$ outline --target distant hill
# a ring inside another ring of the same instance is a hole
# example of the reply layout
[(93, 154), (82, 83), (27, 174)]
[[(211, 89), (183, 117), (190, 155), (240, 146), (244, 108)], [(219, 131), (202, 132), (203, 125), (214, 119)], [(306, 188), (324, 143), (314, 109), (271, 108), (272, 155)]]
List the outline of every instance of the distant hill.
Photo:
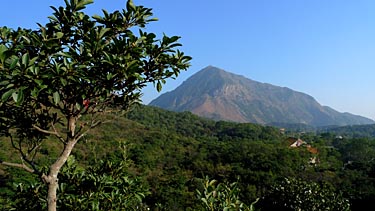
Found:
[(370, 124), (372, 125), (351, 125), (339, 127), (322, 127), (317, 129), (316, 132), (321, 133), (332, 133), (340, 136), (352, 138), (361, 138), (365, 137), (370, 138), (374, 138), (375, 136), (375, 124)]
[(230, 73), (216, 67), (208, 66), (195, 74), (174, 90), (166, 93), (151, 102), (150, 105), (155, 106), (174, 111), (190, 111), (198, 115), (216, 120), (224, 120), (238, 122), (249, 122), (262, 124), (279, 123), (305, 124), (315, 126), (339, 125), (338, 126), (350, 125), (371, 124), (375, 123), (373, 120), (360, 116), (347, 113), (341, 113), (329, 107), (320, 105), (314, 98), (306, 94), (292, 90), (288, 88), (255, 81), (236, 74)]

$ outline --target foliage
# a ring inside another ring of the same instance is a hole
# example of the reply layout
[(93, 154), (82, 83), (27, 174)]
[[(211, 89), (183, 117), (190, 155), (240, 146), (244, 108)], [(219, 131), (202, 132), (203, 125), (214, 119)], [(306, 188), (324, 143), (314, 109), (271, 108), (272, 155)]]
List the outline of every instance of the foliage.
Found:
[[(73, 153), (84, 169), (98, 164), (98, 160), (115, 159), (120, 156), (108, 158), (107, 154), (116, 155), (122, 154), (117, 146), (118, 141), (132, 143), (127, 156), (135, 164), (126, 169), (130, 175), (136, 175), (136, 180), (150, 191), (142, 201), (152, 210), (203, 210), (202, 204), (197, 198), (197, 189), (203, 193), (204, 189), (200, 178), (205, 178), (206, 174), (211, 180), (222, 181), (229, 187), (231, 183), (236, 183), (238, 190), (238, 196), (244, 204), (249, 205), (258, 198), (262, 199), (254, 205), (257, 210), (267, 211), (267, 205), (278, 204), (282, 202), (278, 197), (272, 198), (269, 194), (275, 184), (281, 184), (282, 178), (294, 178), (307, 187), (318, 185), (320, 189), (336, 194), (337, 198), (348, 199), (353, 211), (366, 210), (372, 203), (375, 198), (374, 139), (338, 139), (335, 134), (296, 134), (310, 145), (318, 150), (318, 154), (311, 154), (306, 147), (294, 148), (289, 147), (287, 140), (288, 136), (281, 134), (278, 129), (251, 124), (241, 124), (229, 122), (216, 122), (198, 117), (188, 112), (178, 113), (171, 112), (148, 106), (135, 107), (126, 118), (120, 117), (115, 121), (92, 130), (78, 143)], [(5, 172), (7, 176), (3, 180), (8, 184), (16, 181), (17, 177), (9, 175), (17, 175), (16, 169), (6, 168)], [(58, 147), (51, 144), (47, 151), (40, 159), (46, 159), (54, 153), (53, 147)], [(5, 199), (12, 195), (9, 190), (1, 189), (0, 196)], [(2, 144), (0, 156), (5, 159), (10, 154)], [(318, 162), (314, 164), (309, 163), (311, 156), (316, 156)], [(262, 203), (267, 199), (270, 203)]]
[(70, 131), (66, 138), (60, 134), (56, 125), (67, 126), (66, 120), (73, 117), (78, 121), (82, 115), (92, 116), (97, 113), (101, 113), (118, 105), (124, 108), (138, 100), (140, 90), (148, 83), (156, 83), (159, 91), (166, 78), (177, 76), (180, 70), (189, 67), (187, 62), (190, 58), (175, 50), (180, 44), (176, 43), (178, 37), (164, 37), (158, 41), (155, 34), (141, 31), (137, 37), (130, 28), (135, 27), (143, 28), (148, 22), (153, 21), (151, 9), (133, 5), (132, 1), (128, 1), (126, 10), (109, 13), (104, 10), (104, 17), (96, 16), (91, 18), (81, 11), (88, 4), (93, 2), (89, 0), (70, 0), (65, 7), (53, 8), (55, 12), (46, 26), (39, 25), (41, 29), (35, 30), (20, 29), (15, 30), (4, 27), (0, 29), (1, 84), (0, 88), (1, 100), (1, 132), (11, 136), (9, 128), (16, 128), (19, 141), (14, 144), (28, 163), (32, 163), (26, 150), (37, 151), (41, 141), (46, 135), (54, 135), (64, 143), (71, 136), (78, 138), (84, 129), (96, 126), (99, 122), (92, 118), (85, 119), (80, 123), (74, 121), (78, 128), (74, 131)]
[(320, 131), (323, 132), (328, 132), (340, 135), (341, 136), (349, 137), (354, 138), (368, 137), (368, 138), (372, 137), (373, 139), (375, 136), (375, 124), (368, 124), (364, 125), (351, 125), (338, 127), (320, 128), (319, 132)]
[[(146, 187), (143, 186), (138, 179), (128, 173), (128, 169), (131, 163), (127, 158), (126, 145), (122, 144), (123, 152), (120, 157), (103, 160), (99, 160), (95, 166), (90, 166), (86, 169), (79, 167), (73, 156), (69, 157), (67, 164), (61, 171), (58, 198), (59, 209), (62, 210), (120, 210), (146, 210), (147, 206), (141, 202), (149, 192)], [(16, 187), (16, 193), (13, 197), (13, 202), (9, 210), (45, 210), (46, 203), (44, 198), (46, 190), (41, 182), (26, 184), (19, 183)]]
[(298, 179), (290, 179), (286, 178), (280, 182), (272, 187), (268, 194), (261, 203), (263, 204), (264, 210), (281, 210), (300, 211), (298, 210), (311, 211), (329, 210), (336, 211), (338, 210), (343, 211), (349, 211), (350, 207), (349, 200), (344, 198), (341, 193), (337, 193), (332, 187), (326, 184), (320, 184), (312, 182), (309, 182)]
[[(103, 9), (103, 16), (95, 15), (91, 17), (83, 12), (87, 5), (92, 4), (93, 0), (65, 0), (65, 7), (51, 7), (54, 12), (46, 25), (39, 24), (39, 29), (35, 30), (19, 28), (16, 30), (5, 27), (0, 27), (0, 135), (7, 137), (16, 151), (20, 154), (21, 160), (15, 164), (0, 159), (0, 164), (22, 168), (27, 171), (38, 175), (48, 186), (48, 200), (49, 210), (56, 210), (56, 192), (58, 185), (58, 175), (61, 168), (65, 163), (77, 143), (92, 129), (103, 123), (101, 116), (105, 113), (116, 112), (120, 114), (126, 112), (129, 107), (140, 100), (141, 91), (148, 83), (153, 83), (159, 92), (168, 78), (177, 77), (181, 70), (188, 69), (190, 57), (177, 50), (179, 37), (175, 36), (169, 37), (164, 35), (161, 39), (157, 39), (155, 34), (143, 31), (146, 25), (156, 19), (152, 17), (152, 9), (134, 5), (132, 0), (128, 0), (125, 9), (109, 13)], [(36, 162), (36, 158), (44, 141), (49, 137), (53, 137), (61, 146), (57, 157), (52, 158), (47, 171), (43, 171)]]
[(256, 201), (249, 206), (240, 201), (239, 197), (240, 193), (240, 189), (238, 187), (236, 182), (228, 184), (229, 183), (220, 183), (216, 180), (211, 180), (207, 177), (202, 181), (203, 185), (203, 191), (197, 190), (197, 196), (203, 206), (203, 210), (212, 211), (220, 210), (227, 211), (255, 211), (254, 205)]

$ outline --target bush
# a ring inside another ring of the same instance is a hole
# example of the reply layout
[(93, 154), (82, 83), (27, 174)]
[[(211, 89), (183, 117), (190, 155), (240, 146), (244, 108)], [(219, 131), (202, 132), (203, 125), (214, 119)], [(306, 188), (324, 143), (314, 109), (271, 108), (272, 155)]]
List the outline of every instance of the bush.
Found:
[(313, 182), (309, 182), (298, 179), (291, 179), (285, 178), (280, 182), (273, 186), (267, 195), (261, 200), (260, 205), (264, 211), (272, 210), (287, 211), (319, 211), (323, 210), (328, 211), (349, 211), (350, 207), (349, 200), (346, 199), (331, 186), (327, 184), (320, 184)]
[[(149, 192), (140, 182), (138, 179), (133, 177), (127, 173), (129, 163), (126, 157), (125, 149), (122, 158), (115, 158), (104, 160), (100, 160), (97, 165), (88, 167), (87, 169), (80, 168), (75, 161), (74, 157), (70, 156), (65, 167), (62, 169), (59, 183), (58, 194), (58, 210), (81, 211), (88, 210), (92, 211), (107, 210), (147, 210), (147, 206), (142, 201)], [(10, 206), (12, 210), (46, 210), (46, 203), (45, 197), (47, 191), (41, 182), (26, 184), (21, 183), (16, 186), (16, 193)]]
[(231, 183), (218, 183), (217, 180), (211, 180), (207, 177), (202, 181), (203, 187), (203, 191), (197, 190), (197, 196), (201, 203), (203, 210), (208, 211), (216, 211), (220, 210), (227, 211), (254, 211), (254, 205), (256, 201), (249, 206), (243, 203), (239, 198), (240, 190), (237, 185), (237, 182)]

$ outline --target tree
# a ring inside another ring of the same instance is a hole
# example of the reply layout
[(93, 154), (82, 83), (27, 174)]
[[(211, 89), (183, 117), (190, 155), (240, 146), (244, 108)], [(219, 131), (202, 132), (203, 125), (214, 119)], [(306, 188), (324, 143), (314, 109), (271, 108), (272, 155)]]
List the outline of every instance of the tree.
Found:
[[(69, 156), (66, 165), (64, 165), (60, 173), (58, 200), (61, 210), (79, 211), (120, 210), (147, 210), (148, 208), (142, 201), (149, 193), (146, 187), (144, 187), (138, 179), (128, 173), (128, 169), (132, 162), (127, 157), (129, 143), (120, 143), (120, 152), (118, 156), (111, 155), (103, 160), (99, 160), (98, 165), (89, 166), (85, 168), (79, 167), (73, 156)], [(46, 192), (41, 181), (36, 181), (35, 183), (25, 184), (21, 183), (16, 185), (16, 193), (8, 204), (8, 210), (45, 210), (46, 205), (43, 196)]]
[[(139, 102), (142, 88), (152, 82), (159, 92), (166, 79), (178, 76), (181, 70), (186, 70), (189, 66), (190, 57), (186, 56), (176, 48), (180, 46), (177, 36), (169, 37), (165, 35), (161, 39), (157, 39), (155, 34), (146, 32), (142, 30), (149, 22), (157, 20), (152, 17), (152, 10), (141, 6), (135, 6), (131, 0), (127, 1), (126, 8), (121, 11), (108, 12), (103, 9), (103, 16), (95, 15), (91, 17), (83, 12), (87, 5), (94, 2), (91, 0), (65, 0), (65, 7), (51, 7), (54, 12), (46, 25), (39, 24), (39, 29), (35, 30), (19, 28), (15, 30), (5, 27), (0, 27), (0, 127), (1, 135), (6, 136), (21, 156), (21, 162), (12, 162), (0, 161), (4, 165), (19, 167), (31, 173), (38, 175), (48, 187), (48, 194), (47, 198), (48, 210), (56, 210), (57, 200), (58, 176), (61, 168), (66, 162), (76, 144), (92, 129), (103, 123), (101, 116), (106, 113), (125, 112), (135, 103)], [(49, 164), (48, 171), (42, 171), (35, 159), (41, 146), (47, 139), (53, 139), (61, 144), (61, 151), (59, 156)]]

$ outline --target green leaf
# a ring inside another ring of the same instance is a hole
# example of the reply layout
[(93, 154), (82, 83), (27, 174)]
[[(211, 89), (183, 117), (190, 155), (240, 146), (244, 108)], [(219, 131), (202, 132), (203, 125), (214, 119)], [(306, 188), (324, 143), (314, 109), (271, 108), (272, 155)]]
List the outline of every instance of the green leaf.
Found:
[(78, 103), (76, 103), (76, 107), (79, 111), (80, 110), (82, 109), (82, 105)]
[(22, 58), (22, 64), (26, 66), (28, 66), (30, 58), (29, 59), (29, 54), (27, 53), (23, 55)]
[(9, 67), (10, 70), (14, 69), (19, 61), (20, 60), (16, 57), (17, 58), (14, 58)]
[(172, 43), (177, 41), (177, 40), (181, 38), (180, 36), (172, 36), (169, 41)]
[(57, 55), (70, 58), (72, 57), (70, 53), (66, 52), (60, 52), (58, 53), (57, 54)]
[(14, 84), (9, 83), (6, 87), (6, 89), (8, 89), (14, 87)]
[(37, 97), (39, 93), (39, 91), (35, 86), (34, 88), (31, 92), (31, 96), (33, 97)]
[(158, 92), (160, 92), (162, 89), (162, 85), (160, 81), (157, 82), (157, 87), (156, 87)]
[(100, 21), (104, 20), (103, 19), (101, 16), (97, 15), (93, 15), (92, 18), (99, 22)]
[(206, 199), (205, 198), (201, 198), (202, 201), (207, 205), (208, 205), (208, 203)]
[(127, 5), (126, 6), (128, 11), (135, 11), (136, 10), (136, 6), (134, 4), (132, 0), (128, 0), (127, 3)]
[[(54, 16), (48, 16), (49, 19), (55, 22), (58, 22), (58, 19)], [(53, 8), (55, 7), (50, 7)]]
[(38, 79), (34, 79), (34, 82), (38, 84), (39, 87), (43, 85), (43, 80)]
[(6, 51), (7, 53), (8, 48), (4, 45), (0, 45), (0, 59), (1, 63), (4, 63), (5, 59), (6, 61), (7, 56)]
[(60, 100), (60, 95), (57, 91), (53, 93), (53, 98), (55, 105), (59, 104)]
[(13, 92), (12, 95), (13, 100), (16, 102), (18, 102), (18, 96), (19, 96), (17, 92)]
[(75, 9), (78, 11), (79, 10), (85, 9), (86, 7), (86, 5), (93, 3), (93, 0), (80, 0), (76, 5)]
[(152, 21), (158, 21), (159, 19), (155, 17), (148, 20), (149, 21), (151, 22)]
[(56, 38), (59, 39), (63, 37), (64, 35), (65, 34), (61, 32), (57, 32), (56, 34)]
[(111, 80), (113, 77), (112, 73), (108, 73), (107, 76), (107, 80)]
[(106, 33), (112, 29), (110, 28), (102, 28), (100, 31), (99, 35), (99, 39), (102, 39), (105, 34)]
[(67, 80), (63, 78), (60, 78), (60, 80), (63, 86), (66, 86), (67, 84)]
[(183, 45), (179, 43), (175, 43), (170, 45), (169, 44), (169, 48), (174, 48), (182, 46)]
[(27, 37), (26, 36), (22, 36), (23, 39), (29, 44), (30, 44), (31, 40)]
[(214, 184), (218, 181), (216, 180), (211, 180), (209, 183), (210, 186), (216, 185)]
[(0, 86), (5, 86), (9, 84), (9, 81), (5, 80), (4, 81), (0, 81)]
[(13, 100), (15, 101), (17, 105), (20, 105), (23, 101), (24, 97), (23, 90), (20, 90), (13, 92), (12, 95)]
[(143, 79), (141, 75), (142, 74), (137, 73), (134, 73), (134, 76), (138, 79), (136, 80), (142, 81)]
[(3, 101), (7, 101), (9, 98), (15, 91), (16, 90), (12, 89), (10, 90), (9, 90), (3, 94), (1, 100)]
[(138, 195), (140, 194), (135, 194), (135, 197), (139, 200), (137, 201), (142, 202), (142, 196)]

